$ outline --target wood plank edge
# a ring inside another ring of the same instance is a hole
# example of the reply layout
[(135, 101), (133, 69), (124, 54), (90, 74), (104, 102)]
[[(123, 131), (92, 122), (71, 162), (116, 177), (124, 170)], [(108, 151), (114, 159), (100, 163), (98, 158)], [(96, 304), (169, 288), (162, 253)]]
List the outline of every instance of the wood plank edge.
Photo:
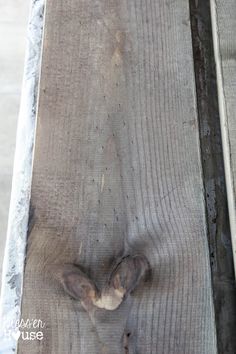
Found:
[[(223, 151), (221, 135), (221, 127), (218, 98), (216, 72), (213, 43), (211, 19), (210, 0), (190, 0), (190, 8), (193, 49), (195, 69), (195, 76), (198, 107), (198, 115), (202, 165), (205, 199), (207, 232), (209, 247), (215, 315), (217, 338), (217, 347), (218, 353), (236, 353), (236, 341), (232, 340), (236, 326), (236, 304), (235, 300), (236, 291), (234, 277), (234, 266), (231, 237), (231, 232), (229, 222), (227, 196), (224, 165)], [(225, 242), (227, 242), (228, 248), (225, 247)]]
[(234, 263), (234, 268), (236, 273), (236, 226), (235, 199), (233, 183), (232, 166), (231, 167), (230, 148), (228, 120), (226, 108), (224, 89), (223, 78), (219, 40), (219, 31), (217, 21), (217, 6), (215, 0), (210, 0), (211, 12), (212, 26), (213, 42), (215, 59), (217, 79), (217, 84), (220, 118), (222, 139), (225, 174), (227, 193), (228, 204), (230, 224), (232, 243)]

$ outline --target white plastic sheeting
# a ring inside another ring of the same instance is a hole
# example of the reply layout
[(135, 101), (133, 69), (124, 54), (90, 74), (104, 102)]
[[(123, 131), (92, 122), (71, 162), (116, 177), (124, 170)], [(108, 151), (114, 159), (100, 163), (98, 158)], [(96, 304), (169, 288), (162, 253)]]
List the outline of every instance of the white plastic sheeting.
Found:
[(31, 185), (32, 167), (34, 144), (36, 121), (37, 97), (42, 40), (44, 12), (44, 0), (32, 0), (27, 38), (26, 56), (20, 109), (18, 123), (12, 187), (7, 236), (3, 267), (2, 282), (2, 288), (0, 304), (0, 354), (11, 354), (16, 352), (19, 333), (17, 326), (17, 322), (20, 318), (25, 255), (27, 240), (27, 235), (30, 201)]

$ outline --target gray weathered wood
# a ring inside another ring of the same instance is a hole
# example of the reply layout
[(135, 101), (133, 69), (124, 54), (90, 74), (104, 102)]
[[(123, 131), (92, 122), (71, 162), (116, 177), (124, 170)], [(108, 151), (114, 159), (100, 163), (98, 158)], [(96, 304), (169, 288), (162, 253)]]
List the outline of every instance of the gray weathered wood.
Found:
[[(18, 353), (69, 353), (92, 354), (145, 353), (216, 354), (215, 329), (207, 238), (206, 233), (196, 108), (191, 36), (188, 1), (136, 1), (52, 0), (47, 2), (45, 32), (32, 189), (32, 215), (29, 234), (24, 283), (22, 318), (36, 318), (46, 322), (43, 341), (19, 341)], [(93, 324), (80, 303), (68, 297), (56, 279), (57, 268), (66, 263), (75, 263), (82, 266), (99, 287), (103, 286), (116, 257), (142, 252), (149, 260), (152, 270), (151, 276), (116, 311), (97, 310)]]

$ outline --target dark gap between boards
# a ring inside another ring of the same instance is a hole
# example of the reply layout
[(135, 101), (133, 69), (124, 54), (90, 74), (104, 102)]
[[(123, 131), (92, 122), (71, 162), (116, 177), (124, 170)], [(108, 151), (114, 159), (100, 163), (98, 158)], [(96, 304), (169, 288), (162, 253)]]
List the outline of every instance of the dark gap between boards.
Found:
[(218, 354), (232, 354), (236, 353), (236, 339), (235, 335), (236, 325), (236, 292), (233, 259), (227, 201), (225, 175), (221, 136), (220, 119), (218, 105), (217, 84), (214, 55), (211, 21), (210, 0), (190, 0), (190, 14), (195, 74), (199, 128), (201, 154), (203, 178), (205, 196), (206, 216), (209, 250), (211, 266), (216, 325)]

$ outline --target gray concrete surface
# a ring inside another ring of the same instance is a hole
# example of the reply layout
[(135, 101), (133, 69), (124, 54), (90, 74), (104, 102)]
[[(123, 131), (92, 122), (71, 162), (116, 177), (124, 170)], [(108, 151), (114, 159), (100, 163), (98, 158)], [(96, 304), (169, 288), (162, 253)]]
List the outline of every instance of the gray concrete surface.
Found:
[(1, 285), (1, 279), (2, 265), (6, 236), (8, 214), (10, 198), (12, 173), (15, 145), (15, 141), (17, 122), (20, 100), (24, 61), (27, 25), (28, 21), (29, 6), (30, 4), (29, 0), (0, 0), (0, 287)]

